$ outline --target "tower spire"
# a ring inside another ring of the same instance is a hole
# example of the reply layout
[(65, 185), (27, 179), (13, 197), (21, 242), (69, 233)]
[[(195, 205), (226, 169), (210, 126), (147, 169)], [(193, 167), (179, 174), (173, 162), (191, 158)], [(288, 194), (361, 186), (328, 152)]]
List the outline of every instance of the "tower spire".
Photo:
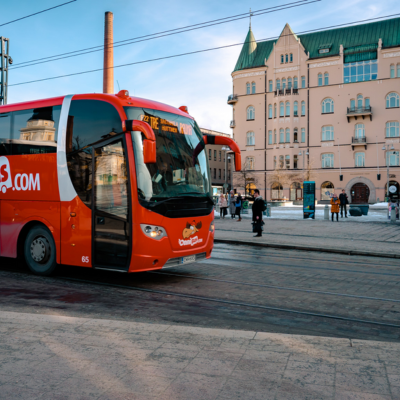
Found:
[(251, 13), (251, 9), (250, 7), (249, 15), (249, 19), (250, 19), (249, 24), (249, 28), (251, 31), (251, 18), (253, 15), (252, 11)]

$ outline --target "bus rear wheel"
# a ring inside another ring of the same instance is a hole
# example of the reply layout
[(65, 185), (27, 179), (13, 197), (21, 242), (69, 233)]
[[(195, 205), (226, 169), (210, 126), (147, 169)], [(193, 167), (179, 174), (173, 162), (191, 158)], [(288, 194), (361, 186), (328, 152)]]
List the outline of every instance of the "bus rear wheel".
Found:
[(24, 245), (24, 256), (29, 269), (36, 275), (48, 276), (52, 274), (57, 266), (56, 259), (56, 249), (54, 240), (51, 234), (47, 228), (37, 225), (32, 228), (27, 234)]

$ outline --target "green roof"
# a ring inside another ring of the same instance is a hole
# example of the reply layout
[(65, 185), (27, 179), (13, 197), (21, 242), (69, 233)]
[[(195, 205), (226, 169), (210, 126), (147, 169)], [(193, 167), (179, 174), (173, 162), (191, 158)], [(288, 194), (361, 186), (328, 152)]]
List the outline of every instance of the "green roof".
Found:
[[(306, 51), (310, 53), (310, 58), (313, 59), (329, 57), (333, 55), (339, 55), (340, 44), (346, 49), (362, 46), (377, 44), (380, 38), (382, 39), (382, 47), (385, 48), (400, 46), (400, 18), (395, 18), (386, 20), (370, 23), (335, 29), (314, 32), (309, 34), (297, 35)], [(251, 52), (251, 57), (248, 56), (249, 49), (249, 45), (254, 43), (254, 35), (250, 29), (235, 67), (234, 71), (264, 66), (264, 60), (268, 58), (273, 49), (273, 45), (277, 40), (264, 41), (255, 44), (255, 50)], [(327, 42), (330, 47), (330, 52), (320, 54), (319, 50), (326, 47)]]

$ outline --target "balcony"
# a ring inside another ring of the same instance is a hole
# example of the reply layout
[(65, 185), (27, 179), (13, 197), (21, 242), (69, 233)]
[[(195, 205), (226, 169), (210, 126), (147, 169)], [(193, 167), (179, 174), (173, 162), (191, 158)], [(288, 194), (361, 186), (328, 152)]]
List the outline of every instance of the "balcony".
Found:
[(365, 116), (369, 116), (370, 117), (370, 121), (372, 121), (372, 109), (369, 105), (368, 107), (348, 107), (347, 110), (347, 116), (348, 122), (350, 122), (350, 118), (353, 117), (357, 120), (358, 117), (362, 117), (364, 119)]
[(235, 120), (232, 120), (230, 123), (230, 128), (235, 128), (236, 124), (235, 125)]
[(298, 95), (298, 88), (286, 88), (284, 89), (278, 89), (274, 91), (275, 98), (277, 96), (295, 95)]
[(355, 146), (364, 146), (366, 150), (367, 148), (367, 141), (365, 136), (363, 137), (352, 137), (352, 150), (354, 150)]
[(227, 103), (230, 104), (235, 104), (238, 100), (238, 95), (234, 94), (232, 94), (228, 96), (228, 98)]

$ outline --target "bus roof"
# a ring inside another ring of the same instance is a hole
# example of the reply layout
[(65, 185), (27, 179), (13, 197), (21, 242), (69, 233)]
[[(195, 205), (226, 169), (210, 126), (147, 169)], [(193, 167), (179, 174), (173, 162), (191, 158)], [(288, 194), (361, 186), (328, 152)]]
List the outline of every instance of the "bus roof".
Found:
[[(119, 95), (93, 93), (91, 94), (74, 94), (72, 100), (85, 100), (83, 99), (105, 101), (114, 105), (121, 112), (121, 107), (140, 107), (158, 110), (177, 114), (189, 118), (193, 117), (179, 109), (166, 104), (142, 98), (130, 96), (119, 96)], [(51, 98), (4, 105), (0, 106), (0, 113), (23, 110), (26, 109), (46, 107), (62, 105), (65, 96)]]

